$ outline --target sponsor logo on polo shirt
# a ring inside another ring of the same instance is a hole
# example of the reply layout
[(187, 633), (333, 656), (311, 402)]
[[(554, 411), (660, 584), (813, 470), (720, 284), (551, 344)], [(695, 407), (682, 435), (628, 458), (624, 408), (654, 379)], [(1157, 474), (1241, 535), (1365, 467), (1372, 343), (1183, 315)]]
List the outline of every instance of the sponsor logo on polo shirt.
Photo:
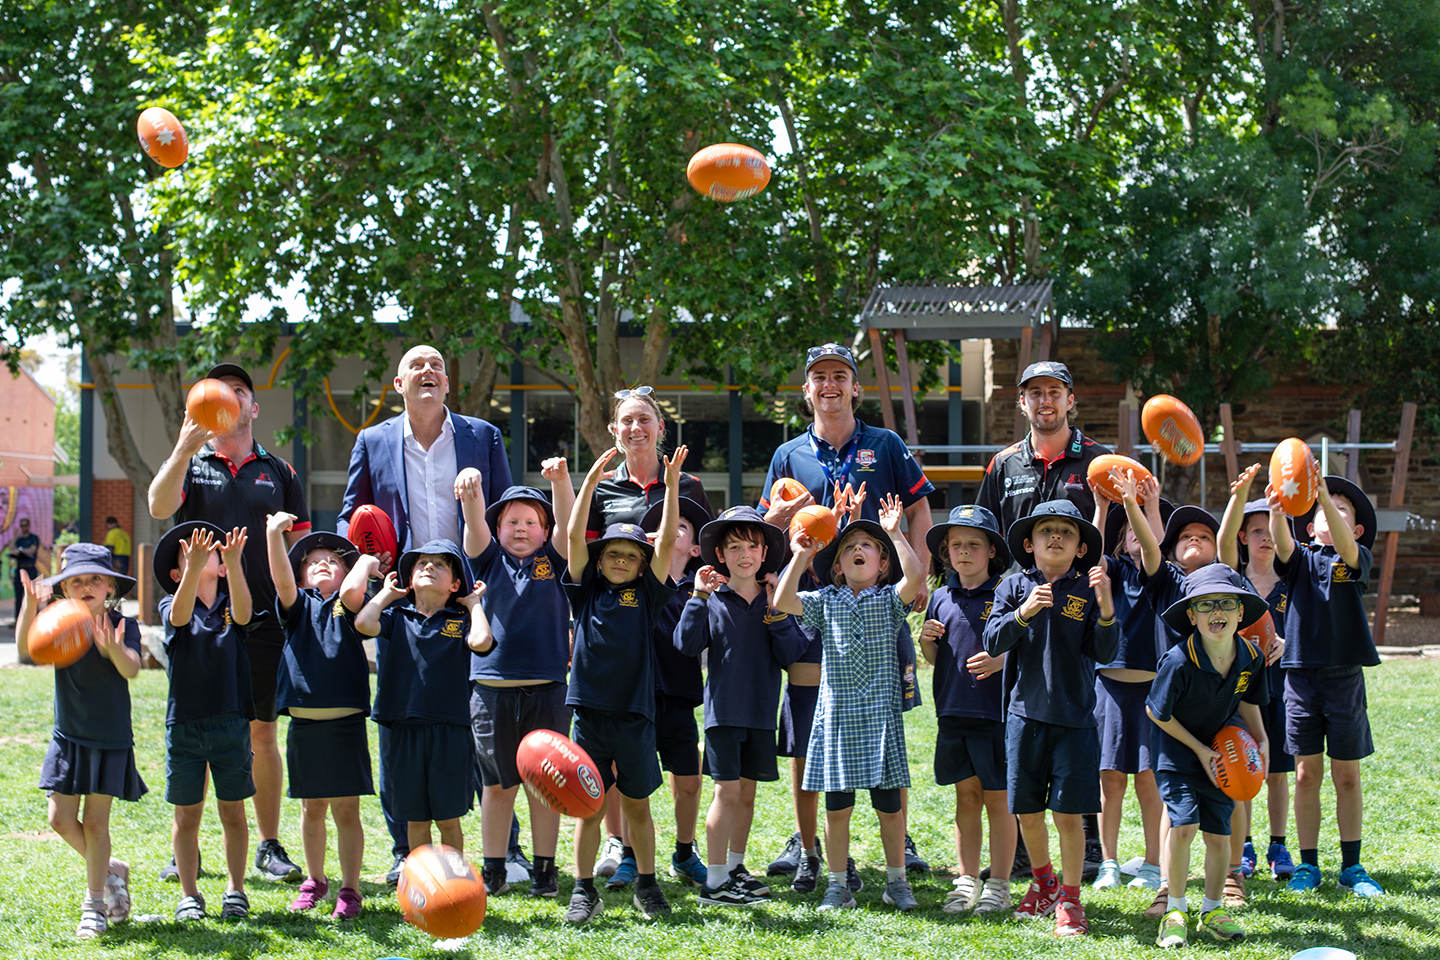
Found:
[(275, 488), (275, 484), (273, 480), (269, 478), (268, 473), (261, 472), (254, 481), (255, 485), (264, 485), (269, 486), (273, 491)]
[(874, 449), (859, 449), (856, 454), (856, 462), (859, 467), (864, 468), (868, 468), (873, 467), (877, 459)]
[(1236, 693), (1243, 693), (1247, 691), (1250, 683), (1251, 672), (1247, 670), (1240, 673), (1237, 680)]
[(441, 632), (442, 636), (450, 638), (459, 638), (463, 636), (463, 630), (464, 620), (446, 620)]
[(637, 592), (635, 588), (627, 588), (620, 592), (617, 603), (621, 606), (634, 608), (638, 608), (639, 605)]
[(1061, 610), (1062, 615), (1075, 620), (1083, 620), (1087, 600), (1082, 597), (1071, 596), (1067, 597), (1065, 607)]
[(531, 579), (534, 580), (550, 580), (554, 579), (554, 572), (553, 567), (548, 558), (541, 556), (535, 563)]
[(191, 472), (191, 482), (200, 484), (222, 486), (223, 482), (222, 478), (201, 465), (192, 465)]

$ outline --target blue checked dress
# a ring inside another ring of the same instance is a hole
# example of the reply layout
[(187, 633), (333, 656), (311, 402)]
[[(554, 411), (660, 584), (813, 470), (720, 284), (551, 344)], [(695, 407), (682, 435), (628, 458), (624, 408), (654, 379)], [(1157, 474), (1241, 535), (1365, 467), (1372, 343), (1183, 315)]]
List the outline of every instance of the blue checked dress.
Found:
[(808, 750), (802, 788), (809, 791), (852, 792), (861, 789), (892, 789), (910, 786), (902, 720), (902, 695), (895, 637), (905, 620), (905, 607), (892, 584), (868, 588), (856, 596), (851, 589), (830, 585), (818, 591), (799, 593), (804, 609), (802, 624), (821, 629), (823, 645), (822, 676)]

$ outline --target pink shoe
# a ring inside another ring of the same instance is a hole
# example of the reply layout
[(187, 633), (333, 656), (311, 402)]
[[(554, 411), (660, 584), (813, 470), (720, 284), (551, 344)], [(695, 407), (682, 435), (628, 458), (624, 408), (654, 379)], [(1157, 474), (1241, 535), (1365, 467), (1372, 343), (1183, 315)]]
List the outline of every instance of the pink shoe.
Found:
[(328, 895), (328, 879), (321, 879), (307, 878), (301, 885), (295, 899), (290, 904), (288, 909), (292, 912), (297, 912), (314, 908)]
[(362, 898), (356, 889), (347, 887), (342, 887), (338, 895), (332, 919), (337, 920), (355, 919), (362, 913)]

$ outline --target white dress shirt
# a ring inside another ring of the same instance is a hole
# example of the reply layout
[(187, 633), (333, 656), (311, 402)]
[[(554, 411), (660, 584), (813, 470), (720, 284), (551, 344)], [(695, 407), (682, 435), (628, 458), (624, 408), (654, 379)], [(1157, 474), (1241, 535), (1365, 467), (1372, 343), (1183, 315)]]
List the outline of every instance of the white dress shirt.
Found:
[(459, 504), (454, 495), (454, 483), (458, 471), (453, 422), (448, 407), (440, 434), (426, 451), (414, 436), (408, 413), (404, 416), (403, 433), (404, 463), (411, 550), (431, 540), (444, 538), (461, 545)]

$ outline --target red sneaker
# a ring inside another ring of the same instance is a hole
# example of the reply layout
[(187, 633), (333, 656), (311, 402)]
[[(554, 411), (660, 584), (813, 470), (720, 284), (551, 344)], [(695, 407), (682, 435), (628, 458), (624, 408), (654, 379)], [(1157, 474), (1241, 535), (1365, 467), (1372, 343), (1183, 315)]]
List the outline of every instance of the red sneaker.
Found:
[(1015, 911), (1014, 918), (1023, 920), (1034, 919), (1046, 916), (1054, 912), (1061, 897), (1061, 886), (1057, 881), (1048, 891), (1036, 881), (1032, 881), (1025, 896)]
[(1066, 900), (1059, 903), (1055, 911), (1056, 921), (1055, 936), (1076, 936), (1089, 934), (1089, 926), (1082, 906), (1079, 902)]

